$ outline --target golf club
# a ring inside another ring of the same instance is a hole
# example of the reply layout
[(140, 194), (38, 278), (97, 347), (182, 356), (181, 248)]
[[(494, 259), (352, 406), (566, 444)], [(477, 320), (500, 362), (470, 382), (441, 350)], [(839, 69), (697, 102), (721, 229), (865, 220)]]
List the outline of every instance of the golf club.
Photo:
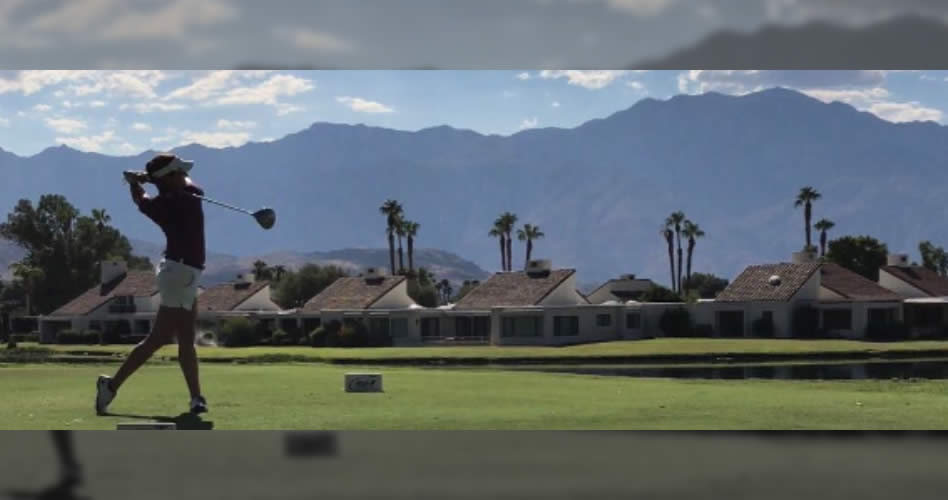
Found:
[[(274, 226), (276, 219), (276, 215), (274, 210), (266, 207), (253, 212), (226, 204), (209, 198), (192, 193), (188, 193), (203, 201), (218, 205), (233, 210), (251, 215), (258, 223), (263, 228), (269, 230)], [(141, 171), (128, 170), (123, 172), (125, 182), (147, 182), (148, 178), (146, 173)]]

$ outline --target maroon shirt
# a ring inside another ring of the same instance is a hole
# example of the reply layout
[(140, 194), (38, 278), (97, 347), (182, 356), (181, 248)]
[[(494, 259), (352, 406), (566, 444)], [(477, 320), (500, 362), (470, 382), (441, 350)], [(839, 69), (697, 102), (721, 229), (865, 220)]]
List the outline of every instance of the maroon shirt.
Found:
[(201, 200), (187, 193), (188, 192), (203, 196), (204, 192), (198, 187), (193, 185), (184, 187), (183, 192), (164, 192), (153, 198), (143, 199), (139, 206), (139, 210), (160, 226), (166, 237), (166, 248), (163, 256), (170, 260), (182, 260), (184, 264), (204, 270), (205, 257), (204, 214)]

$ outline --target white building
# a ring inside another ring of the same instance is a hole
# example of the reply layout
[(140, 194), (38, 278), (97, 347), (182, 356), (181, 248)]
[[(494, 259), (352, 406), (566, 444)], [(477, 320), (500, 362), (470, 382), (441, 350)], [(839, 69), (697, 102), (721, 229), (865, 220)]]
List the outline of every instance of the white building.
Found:
[(905, 322), (916, 335), (942, 334), (948, 326), (948, 278), (922, 266), (909, 265), (907, 256), (903, 254), (893, 254), (888, 257), (887, 265), (881, 268), (879, 274), (879, 284), (905, 298), (904, 303), (904, 314)]

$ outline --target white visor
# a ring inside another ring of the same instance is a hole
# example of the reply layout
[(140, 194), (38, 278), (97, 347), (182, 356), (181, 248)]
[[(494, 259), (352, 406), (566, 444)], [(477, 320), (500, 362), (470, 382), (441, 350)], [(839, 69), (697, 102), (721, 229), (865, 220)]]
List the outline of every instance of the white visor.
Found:
[(186, 173), (194, 166), (194, 161), (185, 160), (175, 157), (169, 164), (151, 174), (151, 178), (160, 178), (174, 171), (180, 170)]

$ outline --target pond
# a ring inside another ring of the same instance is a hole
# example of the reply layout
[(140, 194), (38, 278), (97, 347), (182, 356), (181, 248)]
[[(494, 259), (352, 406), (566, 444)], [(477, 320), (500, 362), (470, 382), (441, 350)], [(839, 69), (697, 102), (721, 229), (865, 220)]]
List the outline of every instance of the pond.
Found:
[(735, 365), (719, 366), (712, 365), (694, 366), (640, 366), (618, 365), (530, 366), (512, 367), (508, 369), (553, 373), (562, 373), (601, 376), (690, 379), (775, 379), (798, 380), (915, 379), (948, 379), (948, 359), (917, 361), (890, 361), (823, 363)]

